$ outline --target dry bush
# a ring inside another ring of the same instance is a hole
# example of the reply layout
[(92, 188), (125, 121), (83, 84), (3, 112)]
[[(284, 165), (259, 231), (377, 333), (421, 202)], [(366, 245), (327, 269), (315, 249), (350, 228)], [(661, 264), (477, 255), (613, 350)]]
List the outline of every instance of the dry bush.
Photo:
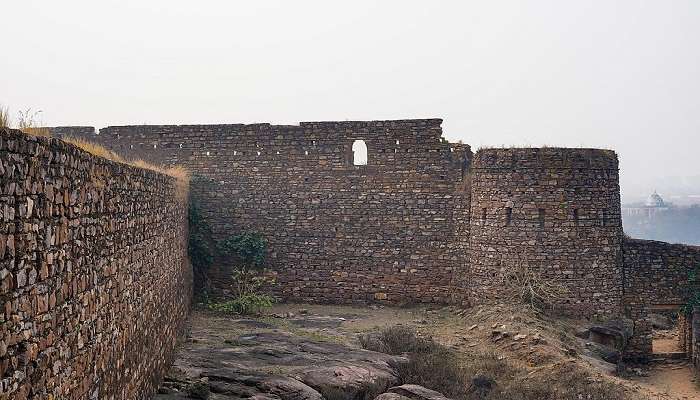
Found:
[(527, 305), (536, 310), (552, 309), (558, 304), (569, 298), (571, 293), (567, 287), (553, 279), (547, 278), (522, 263), (520, 263), (506, 270), (502, 277), (501, 283), (508, 300)]
[(564, 363), (548, 370), (533, 374), (526, 368), (510, 361), (495, 353), (475, 351), (469, 354), (461, 354), (428, 338), (420, 338), (412, 328), (403, 326), (387, 327), (380, 332), (361, 336), (361, 343), (364, 349), (400, 354), (407, 353), (408, 361), (391, 365), (399, 379), (399, 384), (417, 384), (439, 392), (449, 397), (460, 400), (641, 400), (640, 396), (635, 393), (626, 394), (625, 388), (610, 381), (600, 378), (594, 379), (587, 370), (574, 363)]

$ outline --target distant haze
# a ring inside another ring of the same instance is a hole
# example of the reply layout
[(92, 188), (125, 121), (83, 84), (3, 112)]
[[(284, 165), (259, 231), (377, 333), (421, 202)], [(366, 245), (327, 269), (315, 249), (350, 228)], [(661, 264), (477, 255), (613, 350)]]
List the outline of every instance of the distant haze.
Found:
[(164, 1), (21, 1), (3, 1), (0, 34), (4, 41), (0, 66), (0, 102), (15, 111), (29, 107), (41, 110), (45, 125), (105, 125), (155, 123), (201, 123), (244, 122), (296, 123), (300, 121), (389, 119), (441, 117), (446, 138), (480, 146), (539, 145), (614, 148), (621, 158), (623, 196), (630, 199), (646, 195), (668, 177), (700, 176), (697, 159), (700, 141), (700, 1), (440, 1)]

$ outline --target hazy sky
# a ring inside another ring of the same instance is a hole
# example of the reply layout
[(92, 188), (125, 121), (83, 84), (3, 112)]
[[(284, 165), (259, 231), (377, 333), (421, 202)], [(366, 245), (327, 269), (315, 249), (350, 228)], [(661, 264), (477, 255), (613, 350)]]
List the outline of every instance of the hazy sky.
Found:
[(318, 120), (356, 120), (443, 117), (443, 130), (450, 140), (462, 139), (473, 146), (530, 145), (605, 147), (619, 151), (624, 195), (646, 192), (663, 177), (700, 175), (700, 0), (635, 1), (385, 1), (162, 1), (50, 1), (4, 0), (1, 9), (0, 102), (15, 111), (28, 107), (41, 110), (45, 125), (106, 125), (152, 123), (293, 123)]

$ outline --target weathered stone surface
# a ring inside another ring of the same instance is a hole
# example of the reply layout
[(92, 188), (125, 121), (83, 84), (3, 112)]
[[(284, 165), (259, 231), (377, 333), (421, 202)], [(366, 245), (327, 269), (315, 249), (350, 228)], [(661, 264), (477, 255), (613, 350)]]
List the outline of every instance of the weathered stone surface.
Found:
[[(96, 157), (56, 139), (27, 136), (18, 131), (0, 129), (0, 163), (4, 172), (0, 177), (0, 297), (3, 307), (0, 313), (0, 400), (91, 399), (127, 400), (148, 398), (155, 390), (159, 380), (169, 367), (177, 337), (182, 334), (191, 299), (191, 273), (186, 261), (186, 202), (176, 196), (176, 184), (173, 178)], [(15, 219), (15, 209), (21, 218)]]
[(437, 391), (431, 390), (419, 385), (409, 384), (399, 386), (390, 388), (389, 392), (398, 394), (413, 400), (448, 400), (450, 399)]
[[(403, 357), (393, 356), (355, 348), (338, 343), (314, 340), (306, 337), (273, 331), (242, 334), (233, 339), (216, 341), (217, 336), (201, 335), (186, 343), (168, 376), (164, 385), (167, 390), (162, 390), (156, 399), (187, 398), (186, 388), (190, 382), (205, 380), (211, 391), (225, 399), (237, 399), (242, 397), (269, 396), (287, 400), (353, 399), (371, 399), (397, 382), (391, 366), (406, 361)], [(237, 330), (250, 324), (245, 320), (233, 320), (229, 326)]]
[(410, 400), (410, 398), (401, 395), (396, 393), (383, 393), (376, 397), (375, 400)]

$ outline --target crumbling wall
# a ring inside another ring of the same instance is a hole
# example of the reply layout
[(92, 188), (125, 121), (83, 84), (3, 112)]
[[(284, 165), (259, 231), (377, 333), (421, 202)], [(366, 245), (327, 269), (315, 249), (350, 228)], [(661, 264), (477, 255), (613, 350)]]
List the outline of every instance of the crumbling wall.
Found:
[[(185, 166), (196, 176), (192, 190), (207, 222), (212, 226), (215, 238), (220, 239), (245, 231), (259, 231), (268, 239), (270, 246), (269, 266), (277, 273), (276, 293), (282, 298), (300, 301), (357, 303), (377, 300), (395, 303), (410, 302), (451, 302), (460, 293), (454, 289), (458, 273), (465, 270), (468, 251), (469, 192), (463, 188), (471, 152), (468, 145), (450, 144), (442, 139), (441, 119), (420, 120), (337, 122), (311, 122), (285, 126), (262, 124), (247, 125), (117, 126), (105, 128), (91, 138), (126, 156)], [(352, 146), (355, 140), (363, 140), (368, 148), (368, 165), (353, 166)], [(228, 267), (215, 266), (210, 273), (218, 290), (227, 289)]]
[(472, 166), (471, 182), (470, 287), (471, 298), (476, 302), (501, 301), (510, 294), (508, 285), (504, 285), (504, 277), (518, 270), (532, 274), (538, 282), (549, 281), (565, 286), (570, 295), (553, 302), (559, 308), (580, 315), (614, 315), (621, 310), (622, 292), (621, 242), (622, 236), (618, 166), (617, 156), (613, 151), (592, 149), (532, 148), (528, 149), (482, 149), (475, 154)]
[(175, 179), (157, 173), (98, 158), (57, 139), (27, 136), (18, 131), (1, 130), (0, 136), (0, 302), (3, 306), (0, 316), (0, 399), (101, 399), (128, 400), (148, 398), (170, 365), (177, 337), (182, 335), (191, 300), (191, 272), (186, 259), (186, 200), (178, 194)]
[(650, 309), (656, 306), (681, 306), (687, 303), (696, 283), (692, 279), (692, 272), (697, 271), (700, 266), (700, 247), (646, 240), (632, 239), (626, 238), (623, 245), (624, 263), (624, 302), (627, 315), (635, 321), (635, 332), (629, 347), (630, 354), (650, 354), (652, 350), (652, 328), (648, 316)]

